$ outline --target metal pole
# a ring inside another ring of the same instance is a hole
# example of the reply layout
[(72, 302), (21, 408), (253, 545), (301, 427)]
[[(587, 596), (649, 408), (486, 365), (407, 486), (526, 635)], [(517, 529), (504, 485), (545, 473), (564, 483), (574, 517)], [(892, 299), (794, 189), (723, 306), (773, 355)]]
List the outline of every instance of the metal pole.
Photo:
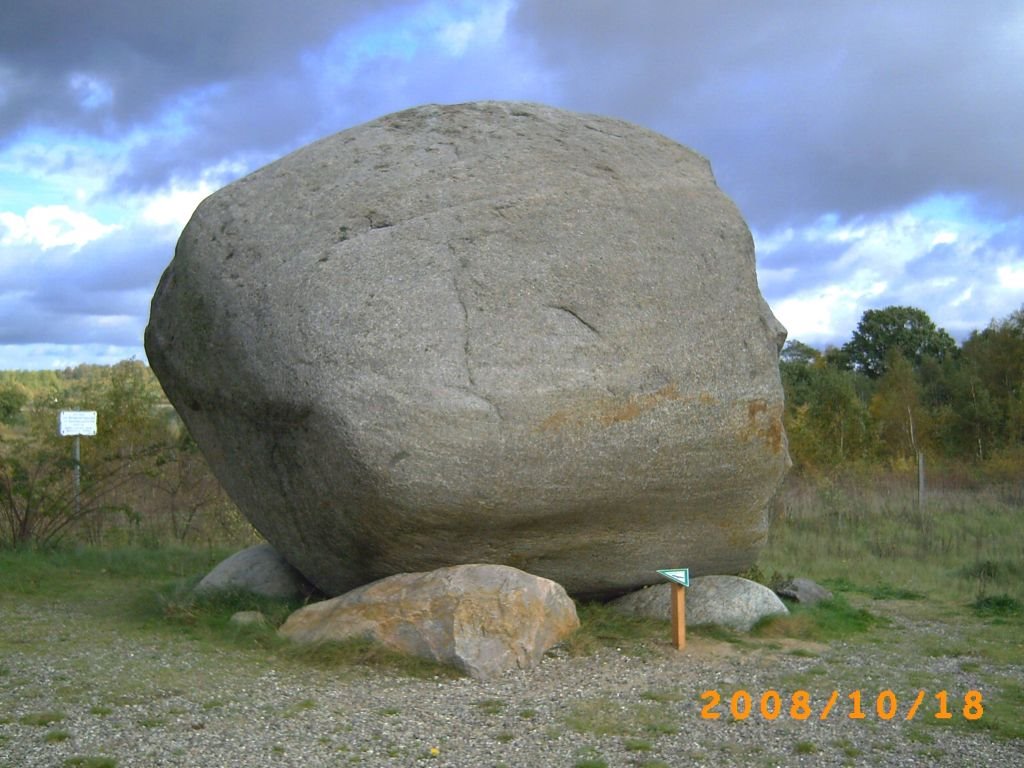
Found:
[(923, 451), (918, 451), (918, 502), (919, 510), (923, 510), (925, 502), (926, 485), (925, 468), (925, 457)]
[(73, 446), (73, 465), (74, 485), (75, 519), (77, 520), (80, 515), (80, 477), (81, 473), (80, 458), (80, 436), (75, 435)]

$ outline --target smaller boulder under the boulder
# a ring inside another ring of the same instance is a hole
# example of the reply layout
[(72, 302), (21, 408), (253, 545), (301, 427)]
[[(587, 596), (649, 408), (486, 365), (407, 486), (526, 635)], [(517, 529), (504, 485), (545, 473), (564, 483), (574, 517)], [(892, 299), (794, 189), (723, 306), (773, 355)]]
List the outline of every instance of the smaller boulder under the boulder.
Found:
[(279, 630), (280, 634), (297, 642), (311, 644), (355, 638), (370, 639), (396, 651), (452, 665), (474, 678), (491, 679), (510, 669), (532, 667), (546, 651), (570, 635), (579, 625), (574, 603), (559, 584), (508, 566), (471, 564), (450, 567), (423, 573), (398, 574), (358, 588), (333, 599), (311, 604), (293, 613)]
[[(716, 624), (744, 632), (749, 631), (760, 619), (777, 614), (788, 614), (788, 609), (772, 590), (758, 583), (741, 577), (725, 575), (710, 575), (692, 578), (686, 592), (686, 625), (693, 626)], [(650, 618), (669, 620), (671, 613), (671, 586), (668, 582), (647, 587), (612, 601), (611, 606), (624, 613)]]
[(195, 589), (196, 595), (207, 596), (220, 592), (243, 591), (270, 598), (284, 600), (301, 599), (311, 594), (315, 590), (294, 567), (281, 557), (270, 544), (259, 544), (240, 551), (221, 562), (199, 582)]
[(774, 590), (776, 594), (785, 599), (791, 600), (804, 605), (813, 605), (824, 600), (832, 599), (833, 595), (830, 591), (810, 579), (802, 578), (793, 578), (775, 585)]
[(262, 626), (267, 624), (267, 619), (263, 613), (259, 611), (240, 611), (235, 613), (231, 616), (229, 621), (233, 625), (241, 627), (248, 626)]

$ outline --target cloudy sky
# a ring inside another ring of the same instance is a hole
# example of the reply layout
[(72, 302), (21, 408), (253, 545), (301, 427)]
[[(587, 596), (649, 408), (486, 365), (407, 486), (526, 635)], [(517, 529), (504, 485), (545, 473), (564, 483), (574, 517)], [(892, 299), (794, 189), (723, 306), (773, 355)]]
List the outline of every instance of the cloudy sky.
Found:
[(1017, 0), (862, 0), (850, 2), (823, 0), (389, 0), (11, 0), (0, 21), (0, 369), (55, 367), (144, 356), (141, 343), (150, 298), (181, 229), (198, 202), (216, 188), (314, 139), (411, 105), (486, 99), (522, 99), (628, 119), (666, 134), (709, 157), (722, 188), (736, 201), (755, 233), (761, 289), (792, 337), (820, 347), (846, 342), (864, 310), (898, 304), (918, 306), (959, 339), (1024, 305), (1024, 4)]

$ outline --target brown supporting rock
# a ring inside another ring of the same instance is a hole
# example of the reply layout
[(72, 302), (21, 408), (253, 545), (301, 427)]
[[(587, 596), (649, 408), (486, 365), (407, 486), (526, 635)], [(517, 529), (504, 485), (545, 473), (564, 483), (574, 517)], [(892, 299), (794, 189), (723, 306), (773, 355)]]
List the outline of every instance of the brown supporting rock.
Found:
[(560, 585), (506, 566), (472, 564), (441, 569), (427, 573), (400, 574), (366, 585), (336, 598), (303, 607), (291, 615), (278, 632), (299, 643), (311, 644), (357, 638), (372, 640), (402, 653), (453, 665), (474, 678), (487, 679), (512, 669), (533, 667), (548, 649), (565, 639), (579, 626), (574, 604)]

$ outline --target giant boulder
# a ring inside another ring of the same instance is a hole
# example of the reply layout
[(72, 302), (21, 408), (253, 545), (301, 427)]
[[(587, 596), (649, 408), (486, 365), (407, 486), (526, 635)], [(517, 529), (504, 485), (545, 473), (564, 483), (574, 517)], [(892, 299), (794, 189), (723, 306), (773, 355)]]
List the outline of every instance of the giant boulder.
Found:
[(625, 592), (656, 580), (655, 569), (683, 564), (703, 572), (737, 572), (751, 565), (767, 534), (769, 504), (788, 465), (777, 354), (785, 333), (758, 292), (751, 235), (736, 207), (718, 188), (705, 158), (658, 134), (625, 122), (525, 103), (488, 102), (409, 109), (327, 137), (263, 168), (206, 198), (187, 225), (153, 299), (145, 346), (154, 371), (223, 485), (254, 526), (317, 587), (331, 595), (388, 575), (469, 562), (505, 563), (555, 580), (577, 595)]

